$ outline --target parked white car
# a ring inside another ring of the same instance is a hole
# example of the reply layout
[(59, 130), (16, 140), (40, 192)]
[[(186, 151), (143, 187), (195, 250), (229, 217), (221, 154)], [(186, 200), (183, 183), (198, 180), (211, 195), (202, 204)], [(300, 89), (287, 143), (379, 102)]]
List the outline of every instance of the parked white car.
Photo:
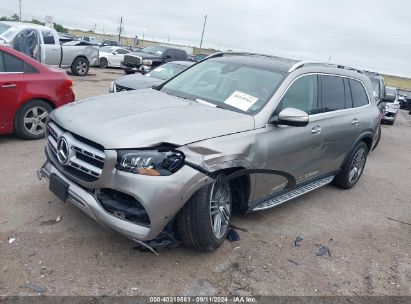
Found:
[(398, 100), (398, 96), (396, 88), (392, 87), (386, 86), (385, 91), (386, 92), (384, 100), (386, 108), (386, 111), (382, 119), (382, 121), (388, 124), (393, 125), (395, 122), (396, 117), (398, 112), (400, 108), (400, 104)]
[(30, 23), (10, 22), (0, 22), (0, 42), (9, 46), (33, 58), (38, 61), (48, 65), (56, 66), (62, 68), (70, 68), (73, 74), (79, 76), (83, 76), (87, 74), (90, 66), (98, 65), (98, 55), (99, 51), (98, 47), (90, 45), (75, 45), (76, 43), (70, 42), (66, 44), (60, 44), (60, 40), (57, 31), (51, 28)]
[(99, 56), (100, 68), (115, 67), (119, 67), (121, 66), (120, 62), (124, 60), (124, 55), (127, 54), (131, 53), (131, 51), (120, 47), (114, 46), (106, 46), (101, 48), (100, 47)]

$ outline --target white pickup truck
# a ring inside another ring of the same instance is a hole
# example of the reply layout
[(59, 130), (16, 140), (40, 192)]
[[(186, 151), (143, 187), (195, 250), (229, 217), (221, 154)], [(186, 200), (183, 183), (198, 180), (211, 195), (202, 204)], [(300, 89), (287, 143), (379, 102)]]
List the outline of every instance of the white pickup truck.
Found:
[(91, 45), (75, 45), (71, 43), (64, 44), (60, 44), (58, 33), (54, 29), (39, 25), (29, 23), (11, 22), (0, 22), (0, 43), (6, 44), (15, 49), (26, 54), (39, 61), (45, 64), (55, 66), (62, 68), (70, 68), (73, 74), (79, 76), (83, 76), (87, 74), (90, 66), (98, 65), (99, 55), (99, 48)]

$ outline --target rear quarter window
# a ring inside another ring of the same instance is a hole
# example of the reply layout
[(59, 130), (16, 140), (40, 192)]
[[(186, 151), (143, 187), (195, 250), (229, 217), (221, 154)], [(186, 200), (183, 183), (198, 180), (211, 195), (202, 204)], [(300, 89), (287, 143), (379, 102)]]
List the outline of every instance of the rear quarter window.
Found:
[(0, 63), (0, 72), (23, 72), (23, 61), (16, 57), (9, 54), (5, 52), (0, 52), (0, 58), (1, 56)]
[(350, 86), (352, 99), (353, 103), (353, 107), (360, 107), (368, 104), (369, 102), (368, 97), (363, 85), (358, 81), (353, 79), (349, 79), (349, 84)]

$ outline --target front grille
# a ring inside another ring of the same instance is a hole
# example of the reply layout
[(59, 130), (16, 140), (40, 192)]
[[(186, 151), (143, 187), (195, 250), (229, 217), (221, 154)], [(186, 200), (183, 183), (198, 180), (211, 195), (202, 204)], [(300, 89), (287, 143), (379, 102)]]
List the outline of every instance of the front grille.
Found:
[[(46, 136), (49, 155), (51, 157), (61, 170), (85, 182), (92, 182), (98, 180), (102, 173), (105, 160), (104, 148), (100, 145), (82, 137), (65, 130), (54, 122), (50, 121), (47, 125), (47, 131)], [(66, 140), (68, 147), (67, 151), (63, 150), (62, 154), (66, 156), (67, 160), (62, 163), (59, 159), (58, 155), (59, 151), (58, 142), (62, 137)]]
[(132, 55), (126, 55), (124, 56), (123, 65), (128, 66), (137, 66), (141, 64), (142, 62), (142, 61), (141, 57), (137, 57)]
[(116, 84), (115, 87), (116, 85), (116, 92), (128, 91), (133, 90), (133, 89), (126, 87)]

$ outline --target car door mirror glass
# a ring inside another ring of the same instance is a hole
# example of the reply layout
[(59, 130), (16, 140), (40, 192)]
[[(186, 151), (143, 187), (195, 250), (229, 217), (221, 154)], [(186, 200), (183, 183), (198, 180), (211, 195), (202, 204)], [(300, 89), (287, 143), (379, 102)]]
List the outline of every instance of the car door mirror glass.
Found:
[(270, 119), (269, 123), (273, 124), (286, 125), (299, 127), (303, 127), (307, 125), (309, 122), (309, 115), (305, 112), (301, 110), (294, 108), (284, 108), (278, 115), (274, 116)]

